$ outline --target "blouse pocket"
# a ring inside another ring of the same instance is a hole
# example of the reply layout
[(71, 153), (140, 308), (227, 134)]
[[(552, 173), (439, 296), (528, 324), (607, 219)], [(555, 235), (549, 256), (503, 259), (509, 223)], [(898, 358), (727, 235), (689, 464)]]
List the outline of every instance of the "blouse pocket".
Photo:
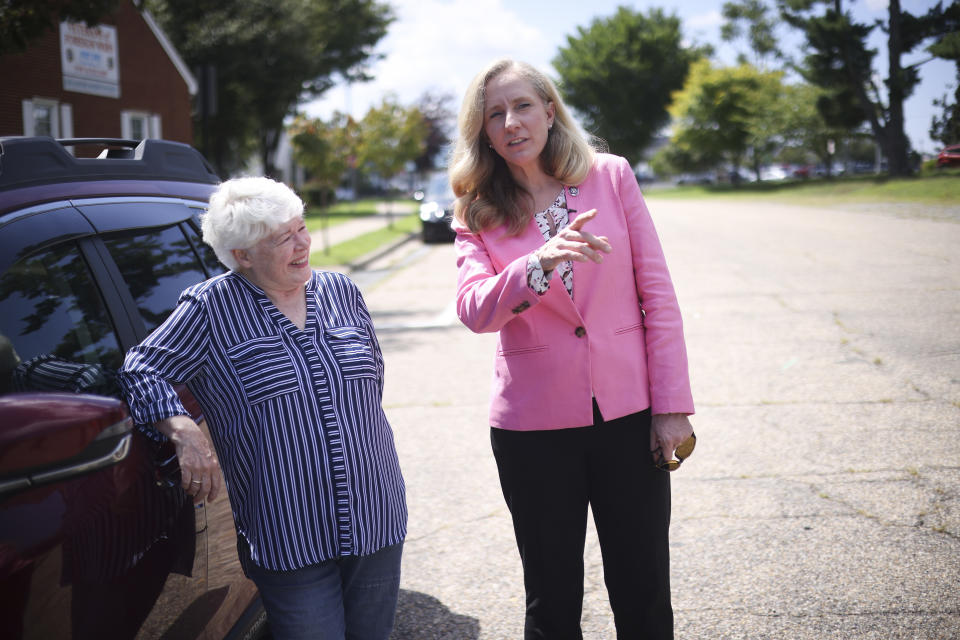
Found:
[(227, 354), (234, 368), (250, 402), (255, 404), (283, 394), (298, 392), (301, 387), (290, 357), (279, 336), (269, 336), (251, 340), (229, 348)]
[(364, 329), (360, 327), (350, 326), (326, 327), (324, 330), (327, 342), (339, 367), (342, 378), (346, 380), (355, 380), (365, 378), (377, 378), (377, 366), (371, 341)]

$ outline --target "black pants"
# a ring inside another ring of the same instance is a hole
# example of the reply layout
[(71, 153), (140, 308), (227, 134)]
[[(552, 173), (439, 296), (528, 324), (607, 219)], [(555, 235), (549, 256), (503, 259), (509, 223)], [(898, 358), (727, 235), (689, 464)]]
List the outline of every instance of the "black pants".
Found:
[(491, 428), (491, 439), (504, 496), (511, 513), (523, 567), (526, 595), (525, 639), (565, 640), (582, 638), (580, 627), (584, 576), (583, 559), (588, 503), (592, 510), (601, 548), (605, 579), (619, 640), (673, 638), (673, 614), (670, 602), (668, 533), (670, 514), (670, 475), (653, 467), (649, 451), (650, 410), (605, 422), (594, 404), (595, 425), (579, 428), (544, 431), (514, 431)]

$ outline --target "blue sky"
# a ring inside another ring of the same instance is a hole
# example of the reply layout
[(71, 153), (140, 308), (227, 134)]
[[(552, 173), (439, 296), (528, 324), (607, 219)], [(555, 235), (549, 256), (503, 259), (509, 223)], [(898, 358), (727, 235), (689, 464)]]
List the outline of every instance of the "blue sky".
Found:
[[(376, 50), (386, 56), (372, 67), (373, 82), (335, 87), (303, 109), (310, 115), (326, 117), (336, 109), (360, 117), (388, 93), (394, 93), (402, 103), (412, 104), (426, 91), (452, 93), (457, 107), (470, 78), (492, 59), (507, 56), (528, 61), (555, 77), (550, 61), (578, 27), (587, 27), (594, 18), (611, 16), (620, 5), (643, 11), (660, 6), (682, 18), (684, 36), (689, 42), (714, 44), (717, 61), (731, 65), (744, 44), (728, 45), (719, 38), (723, 0), (685, 0), (674, 5), (656, 0), (625, 1), (609, 0), (553, 0), (549, 2), (526, 0), (389, 0), (398, 18)], [(956, 86), (954, 66), (946, 61), (934, 60), (921, 66), (921, 84), (905, 105), (906, 130), (915, 149), (933, 153), (941, 146), (927, 136), (934, 110), (931, 102)], [(856, 16), (864, 22), (886, 19), (887, 0), (846, 0)], [(885, 45), (882, 32), (876, 28), (872, 45), (879, 50), (875, 65), (881, 78), (886, 76)], [(933, 0), (901, 0), (902, 10), (921, 14), (937, 3)], [(780, 34), (784, 44), (796, 52), (801, 44), (796, 32), (784, 27)], [(928, 57), (920, 53), (903, 58), (906, 64)]]

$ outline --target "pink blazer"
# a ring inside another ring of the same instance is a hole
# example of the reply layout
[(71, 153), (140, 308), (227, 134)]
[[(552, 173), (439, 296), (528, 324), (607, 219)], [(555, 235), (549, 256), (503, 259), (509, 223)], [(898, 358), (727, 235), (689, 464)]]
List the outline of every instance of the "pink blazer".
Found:
[(598, 216), (584, 227), (593, 234), (607, 236), (613, 248), (601, 264), (573, 262), (574, 298), (570, 297), (558, 278), (554, 278), (547, 293), (540, 297), (527, 286), (526, 264), (529, 254), (545, 242), (533, 219), (521, 235), (509, 236), (503, 226), (475, 234), (455, 222), (458, 272), (457, 312), (462, 322), (474, 332), (499, 332), (491, 394), (490, 425), (511, 430), (542, 430), (585, 426), (593, 423), (591, 396), (595, 396), (604, 419), (614, 419), (652, 407), (653, 413), (694, 413), (680, 311), (656, 231), (631, 168), (625, 159), (600, 153), (583, 184), (566, 188), (567, 207), (578, 212), (598, 208)]

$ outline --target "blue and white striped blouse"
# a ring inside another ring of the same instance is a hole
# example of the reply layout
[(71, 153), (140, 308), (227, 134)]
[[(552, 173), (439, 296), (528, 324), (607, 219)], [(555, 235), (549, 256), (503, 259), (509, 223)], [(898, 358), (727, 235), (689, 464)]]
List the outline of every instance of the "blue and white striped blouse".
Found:
[(237, 530), (249, 544), (251, 561), (268, 570), (291, 570), (343, 556), (370, 554), (405, 538), (407, 515), (404, 486), (391, 429), (382, 408), (383, 360), (368, 311), (357, 286), (343, 274), (315, 271), (306, 285), (307, 321), (302, 331), (274, 306), (262, 290), (240, 275), (230, 271), (185, 290), (170, 317), (127, 355), (119, 376), (135, 422), (149, 424), (176, 415), (187, 414), (171, 384), (186, 383), (202, 407), (227, 484)]

